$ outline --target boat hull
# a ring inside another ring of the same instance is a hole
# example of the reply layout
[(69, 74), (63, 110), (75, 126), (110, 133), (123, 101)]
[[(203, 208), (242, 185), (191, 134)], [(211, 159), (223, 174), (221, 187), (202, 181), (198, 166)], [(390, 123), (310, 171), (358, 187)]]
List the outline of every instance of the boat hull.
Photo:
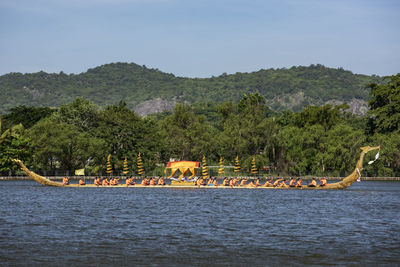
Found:
[(374, 147), (367, 146), (360, 148), (362, 151), (359, 159), (353, 172), (342, 180), (336, 183), (327, 184), (326, 186), (309, 187), (305, 185), (301, 187), (266, 187), (260, 186), (256, 187), (247, 185), (248, 186), (236, 186), (232, 187), (228, 186), (197, 186), (190, 182), (181, 182), (171, 181), (171, 185), (167, 185), (161, 186), (157, 185), (153, 186), (137, 185), (126, 185), (102, 186), (98, 186), (93, 184), (81, 185), (77, 184), (73, 184), (65, 185), (59, 182), (52, 181), (45, 177), (39, 175), (29, 170), (24, 164), (21, 160), (15, 159), (13, 161), (19, 164), (24, 172), (33, 180), (45, 186), (66, 187), (91, 188), (95, 187), (98, 188), (122, 188), (120, 187), (131, 188), (176, 188), (183, 189), (181, 188), (194, 189), (202, 188), (213, 189), (282, 189), (299, 190), (304, 189), (311, 190), (315, 190), (344, 189), (348, 187), (352, 184), (361, 176), (361, 172), (363, 168), (364, 155), (370, 151), (380, 149), (380, 146)]

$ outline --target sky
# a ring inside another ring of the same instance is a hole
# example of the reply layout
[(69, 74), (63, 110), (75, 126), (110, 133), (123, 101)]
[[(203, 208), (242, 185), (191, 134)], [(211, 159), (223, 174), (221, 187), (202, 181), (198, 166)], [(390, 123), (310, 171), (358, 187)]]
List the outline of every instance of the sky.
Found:
[(400, 1), (396, 0), (0, 0), (0, 75), (12, 72), (32, 73), (40, 71), (51, 72), (80, 73), (101, 65), (116, 62), (132, 62), (179, 76), (190, 77), (206, 77), (217, 76), (223, 73), (249, 72), (272, 68), (288, 68), (301, 65), (320, 64), (334, 68), (343, 68), (359, 74), (393, 75), (400, 72)]

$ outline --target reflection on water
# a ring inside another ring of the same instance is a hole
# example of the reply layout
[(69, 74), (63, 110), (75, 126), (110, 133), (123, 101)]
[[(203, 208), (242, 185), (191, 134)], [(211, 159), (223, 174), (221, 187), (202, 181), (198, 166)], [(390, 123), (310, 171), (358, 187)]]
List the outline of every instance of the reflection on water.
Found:
[(215, 190), (200, 189), (116, 188), (60, 188), (44, 187), (29, 181), (0, 182), (0, 262), (12, 265), (91, 265), (95, 266), (144, 265), (160, 266), (255, 265), (325, 265), (330, 264), (353, 265), (400, 264), (400, 182), (362, 182), (342, 191), (333, 191), (235, 189)]

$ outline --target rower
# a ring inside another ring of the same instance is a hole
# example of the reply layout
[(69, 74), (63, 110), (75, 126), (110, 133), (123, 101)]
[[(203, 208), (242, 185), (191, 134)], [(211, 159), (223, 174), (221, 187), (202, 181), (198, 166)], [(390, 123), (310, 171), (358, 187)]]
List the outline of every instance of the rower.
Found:
[(129, 178), (130, 182), (130, 185), (134, 185), (137, 183), (133, 180), (135, 179), (131, 176), (130, 180)]
[(301, 189), (302, 185), (302, 179), (300, 178), (297, 179), (296, 187), (300, 187)]
[(268, 180), (264, 183), (263, 187), (271, 187), (274, 185), (271, 184), (272, 180), (271, 178), (270, 180)]
[(226, 176), (223, 181), (223, 186), (229, 186), (229, 180)]
[(130, 178), (126, 178), (126, 179), (125, 183), (127, 187), (130, 185), (131, 185), (132, 179)]
[(94, 181), (94, 185), (99, 186), (101, 185), (100, 178), (96, 178)]
[(327, 180), (324, 176), (321, 180), (320, 178), (321, 185), (320, 186), (322, 187), (327, 185)]
[(213, 181), (213, 186), (219, 186), (217, 179), (215, 178)]
[(247, 185), (244, 186), (249, 187), (256, 187), (256, 185), (252, 182), (254, 181), (250, 181)]
[(295, 178), (292, 177), (289, 183), (289, 187), (295, 187), (296, 186), (295, 183), (296, 182)]
[(245, 186), (247, 181), (249, 180), (243, 178), (240, 182), (240, 186)]
[(157, 185), (157, 184), (154, 178), (151, 178), (149, 184), (150, 186), (154, 186)]
[(238, 179), (235, 177), (233, 180), (233, 186), (238, 186)]
[(201, 181), (199, 180), (203, 178), (197, 178), (197, 180), (195, 180), (195, 184), (196, 186), (200, 186)]
[(158, 185), (164, 186), (165, 185), (165, 181), (164, 178), (161, 177), (158, 181)]
[(82, 179), (79, 180), (79, 185), (82, 185), (80, 186), (85, 185), (85, 181)]
[(285, 183), (286, 179), (283, 179), (281, 183), (276, 187), (279, 188), (286, 188), (289, 186)]
[(258, 179), (257, 177), (255, 185), (256, 187), (261, 186), (260, 181), (259, 177)]
[(210, 177), (207, 183), (207, 185), (212, 186), (213, 184), (213, 179), (214, 178)]
[(308, 184), (308, 187), (316, 187), (317, 185), (315, 178), (312, 178), (312, 180), (310, 184)]
[(149, 185), (149, 183), (147, 179), (147, 177), (146, 177), (142, 180), (141, 185), (145, 186)]
[(63, 180), (63, 185), (69, 185), (69, 179), (66, 177), (64, 177)]
[(279, 184), (283, 179), (278, 179), (273, 183), (273, 187), (277, 187)]
[(106, 186), (110, 185), (110, 184), (107, 178), (104, 178), (102, 182), (102, 186)]

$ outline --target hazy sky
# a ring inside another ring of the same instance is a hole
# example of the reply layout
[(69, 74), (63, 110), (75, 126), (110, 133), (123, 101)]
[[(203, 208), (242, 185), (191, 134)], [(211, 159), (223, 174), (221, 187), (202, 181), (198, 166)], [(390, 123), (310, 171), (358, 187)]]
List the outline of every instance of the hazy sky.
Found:
[(400, 72), (400, 1), (396, 0), (210, 0), (0, 0), (0, 74), (12, 72), (54, 72), (79, 73), (103, 64), (115, 62), (133, 62), (180, 76), (207, 77), (223, 73), (248, 72), (271, 68), (278, 68), (319, 63), (329, 67), (342, 67), (355, 73), (385, 75), (392, 75)]

